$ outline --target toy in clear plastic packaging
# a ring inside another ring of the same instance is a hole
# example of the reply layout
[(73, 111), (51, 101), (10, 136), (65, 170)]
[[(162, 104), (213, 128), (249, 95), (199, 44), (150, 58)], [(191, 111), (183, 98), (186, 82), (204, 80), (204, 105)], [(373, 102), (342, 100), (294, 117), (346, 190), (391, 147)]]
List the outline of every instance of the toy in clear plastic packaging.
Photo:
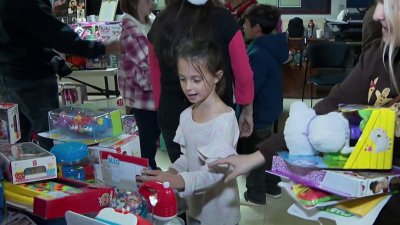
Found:
[(106, 138), (111, 138), (122, 133), (122, 129), (120, 113), (118, 110), (108, 109), (101, 109), (97, 110), (78, 107), (63, 107), (49, 112), (49, 128), (50, 138), (61, 140), (98, 140)]
[(138, 215), (144, 218), (148, 218), (148, 214), (149, 212), (147, 203), (143, 196), (140, 193), (132, 191), (116, 191), (116, 193), (113, 199), (111, 200), (110, 207), (116, 209), (120, 210), (123, 212), (129, 212), (135, 215)]

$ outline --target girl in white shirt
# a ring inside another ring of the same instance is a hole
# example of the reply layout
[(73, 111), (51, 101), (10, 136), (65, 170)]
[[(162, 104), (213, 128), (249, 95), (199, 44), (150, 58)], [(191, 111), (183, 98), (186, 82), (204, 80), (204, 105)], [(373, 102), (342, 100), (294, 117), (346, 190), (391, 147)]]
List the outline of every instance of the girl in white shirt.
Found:
[(217, 45), (211, 42), (192, 42), (186, 41), (177, 48), (178, 57), (177, 62), (181, 87), (186, 97), (193, 105), (184, 110), (180, 116), (180, 121), (174, 141), (180, 145), (182, 154), (180, 158), (174, 162), (167, 172), (152, 170), (144, 170), (138, 180), (142, 182), (151, 180), (161, 182), (169, 182), (171, 187), (177, 189), (181, 197), (185, 197), (188, 203), (187, 218), (187, 224), (216, 225), (234, 225), (240, 222), (240, 208), (237, 182), (224, 183), (223, 180), (229, 169), (225, 167), (209, 169), (208, 164), (218, 159), (236, 154), (236, 146), (239, 135), (239, 129), (234, 110), (226, 105), (219, 96), (223, 91), (224, 80), (222, 67), (223, 61)]

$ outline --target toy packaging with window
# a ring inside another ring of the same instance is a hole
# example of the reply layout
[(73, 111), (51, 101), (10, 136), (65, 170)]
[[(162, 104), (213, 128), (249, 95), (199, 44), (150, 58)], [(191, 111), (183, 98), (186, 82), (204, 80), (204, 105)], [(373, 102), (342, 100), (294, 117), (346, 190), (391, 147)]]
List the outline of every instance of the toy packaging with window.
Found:
[(19, 118), (19, 116), (18, 105), (13, 103), (1, 103), (0, 101), (0, 143), (10, 143), (12, 144), (17, 142), (21, 137)]
[(86, 85), (80, 84), (74, 84), (70, 82), (58, 82), (58, 91), (61, 97), (61, 105), (83, 104), (85, 100), (87, 100), (88, 99), (87, 94)]
[(6, 173), (6, 178), (14, 184), (18, 184), (42, 180), (55, 178), (57, 177), (56, 170), (56, 159), (54, 155), (37, 145), (31, 142), (24, 142), (26, 143), (10, 144), (4, 144), (0, 145), (0, 163), (2, 170)]
[(289, 116), (285, 124), (284, 135), (287, 146), (289, 150), (289, 154), (282, 154), (281, 157), (289, 163), (299, 166), (327, 169), (374, 169), (387, 170), (392, 168), (393, 144), (395, 120), (395, 111), (388, 108), (375, 108), (366, 106), (350, 105), (342, 106), (338, 109), (342, 112), (333, 112), (323, 115), (316, 115), (315, 111), (302, 102), (295, 102), (291, 104)]
[(90, 144), (97, 143), (110, 139), (119, 135), (122, 133), (121, 114), (119, 110), (111, 109), (95, 109), (85, 108), (78, 106), (72, 107), (62, 107), (49, 112), (49, 136), (50, 138), (62, 141), (77, 141)]

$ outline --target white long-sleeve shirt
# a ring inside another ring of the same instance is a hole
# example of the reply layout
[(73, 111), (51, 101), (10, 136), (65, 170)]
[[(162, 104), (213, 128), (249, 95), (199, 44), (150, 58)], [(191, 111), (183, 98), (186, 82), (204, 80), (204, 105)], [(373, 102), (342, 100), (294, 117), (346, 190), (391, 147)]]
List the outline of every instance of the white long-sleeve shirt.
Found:
[(240, 208), (238, 187), (236, 180), (225, 185), (223, 180), (228, 171), (227, 167), (221, 167), (217, 169), (209, 169), (208, 164), (217, 159), (236, 154), (236, 146), (239, 135), (239, 129), (235, 115), (234, 110), (222, 114), (211, 120), (204, 123), (198, 123), (192, 120), (192, 106), (182, 111), (179, 124), (174, 141), (181, 145), (181, 150), (183, 154), (171, 167), (179, 172), (185, 183), (185, 190), (179, 196), (187, 198), (189, 208), (187, 212), (188, 215), (200, 221), (202, 225), (234, 225), (239, 223), (240, 219)]

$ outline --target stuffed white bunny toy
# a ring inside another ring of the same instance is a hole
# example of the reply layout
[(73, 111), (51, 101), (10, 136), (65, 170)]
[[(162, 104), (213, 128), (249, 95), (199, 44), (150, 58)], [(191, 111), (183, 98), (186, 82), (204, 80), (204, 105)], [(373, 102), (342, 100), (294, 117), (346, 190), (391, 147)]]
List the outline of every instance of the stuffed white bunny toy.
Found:
[(290, 109), (289, 116), (285, 123), (284, 134), (285, 141), (291, 155), (303, 155), (308, 156), (317, 154), (318, 152), (329, 153), (334, 153), (339, 152), (343, 154), (347, 154), (351, 153), (353, 148), (349, 147), (349, 122), (338, 112), (332, 112), (325, 115), (316, 115), (315, 111), (302, 102), (298, 101), (291, 104)]

